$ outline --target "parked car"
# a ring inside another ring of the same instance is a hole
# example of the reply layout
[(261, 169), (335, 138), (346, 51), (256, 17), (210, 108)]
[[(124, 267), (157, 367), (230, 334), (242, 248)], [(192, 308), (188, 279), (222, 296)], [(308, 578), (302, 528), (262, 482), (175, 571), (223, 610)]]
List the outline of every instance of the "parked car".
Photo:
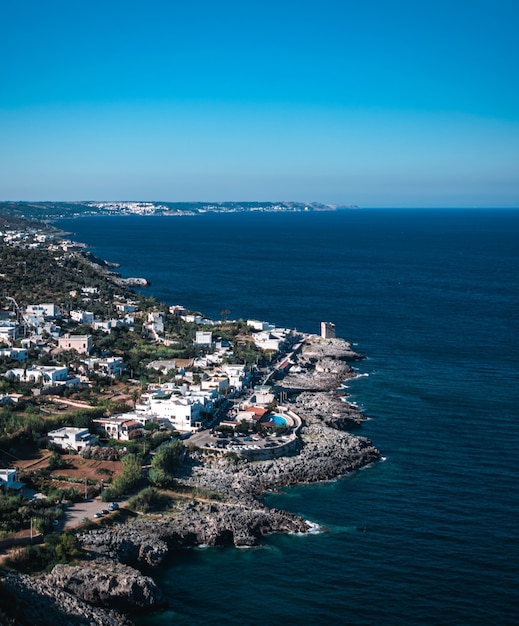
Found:
[(108, 507), (109, 512), (110, 511), (114, 511), (119, 509), (119, 506), (117, 502), (111, 502)]

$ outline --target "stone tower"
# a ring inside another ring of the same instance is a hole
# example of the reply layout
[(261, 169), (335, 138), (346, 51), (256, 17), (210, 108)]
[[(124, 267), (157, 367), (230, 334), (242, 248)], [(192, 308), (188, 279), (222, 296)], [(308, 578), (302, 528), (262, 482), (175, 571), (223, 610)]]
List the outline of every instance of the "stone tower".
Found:
[(336, 338), (335, 324), (331, 322), (321, 322), (321, 337), (329, 339), (330, 338)]

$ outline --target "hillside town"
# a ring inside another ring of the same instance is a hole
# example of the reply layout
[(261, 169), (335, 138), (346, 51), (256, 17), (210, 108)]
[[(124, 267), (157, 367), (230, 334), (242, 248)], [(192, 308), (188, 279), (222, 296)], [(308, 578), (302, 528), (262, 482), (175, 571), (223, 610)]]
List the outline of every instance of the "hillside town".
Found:
[[(261, 320), (231, 320), (226, 309), (217, 321), (179, 305), (164, 304), (142, 294), (145, 278), (121, 279), (111, 264), (95, 258), (83, 247), (48, 227), (7, 227), (4, 223), (0, 235), (0, 560), (8, 573), (0, 581), (3, 591), (22, 597), (34, 592), (67, 620), (63, 603), (28, 575), (51, 568), (54, 585), (72, 594), (83, 615), (90, 614), (92, 600), (69, 587), (71, 579), (58, 568), (79, 561), (71, 570), (74, 580), (88, 572), (87, 559), (94, 559), (98, 571), (108, 554), (116, 588), (127, 575), (128, 560), (113, 552), (114, 544), (134, 545), (139, 556), (131, 559), (132, 566), (158, 565), (177, 546), (205, 544), (255, 545), (266, 532), (307, 532), (311, 527), (297, 516), (269, 510), (256, 500), (264, 491), (291, 484), (329, 480), (380, 458), (369, 440), (347, 433), (366, 418), (338, 391), (343, 381), (357, 375), (349, 363), (363, 358), (338, 337), (333, 322), (321, 322), (315, 334), (302, 333)], [(138, 589), (153, 587), (148, 606), (160, 605), (160, 591), (138, 572)], [(134, 593), (126, 593), (125, 614), (136, 609)], [(111, 594), (93, 604), (110, 608)], [(99, 607), (95, 619), (110, 623)], [(100, 581), (92, 583), (99, 592)]]

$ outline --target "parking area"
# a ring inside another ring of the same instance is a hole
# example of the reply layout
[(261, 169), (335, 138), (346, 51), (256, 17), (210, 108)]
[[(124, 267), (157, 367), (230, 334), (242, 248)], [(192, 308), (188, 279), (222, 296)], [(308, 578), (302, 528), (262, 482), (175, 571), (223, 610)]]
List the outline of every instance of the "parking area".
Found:
[(289, 436), (276, 437), (272, 436), (261, 437), (257, 435), (245, 435), (235, 434), (224, 437), (212, 434), (210, 430), (205, 430), (194, 434), (190, 437), (190, 441), (199, 447), (203, 448), (238, 451), (243, 450), (258, 450), (284, 445), (291, 437)]
[(104, 511), (109, 511), (109, 503), (104, 502), (97, 498), (86, 500), (68, 505), (65, 511), (64, 520), (64, 528), (68, 528), (76, 526), (82, 522), (86, 518), (91, 521), (96, 520), (96, 514), (102, 513)]

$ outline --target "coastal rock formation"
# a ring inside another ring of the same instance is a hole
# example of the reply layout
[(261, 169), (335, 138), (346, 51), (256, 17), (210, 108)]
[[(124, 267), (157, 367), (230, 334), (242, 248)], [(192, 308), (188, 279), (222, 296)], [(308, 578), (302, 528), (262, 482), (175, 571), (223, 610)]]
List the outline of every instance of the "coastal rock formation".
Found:
[(353, 351), (349, 343), (336, 339), (309, 338), (291, 355), (292, 371), (279, 382), (279, 388), (293, 393), (290, 408), (301, 420), (296, 442), (289, 455), (265, 460), (250, 460), (232, 452), (210, 454), (194, 449), (187, 453), (183, 475), (177, 482), (201, 495), (191, 498), (178, 496), (167, 510), (151, 515), (144, 515), (124, 524), (80, 532), (76, 537), (92, 559), (80, 566), (57, 565), (49, 575), (36, 579), (10, 574), (3, 585), (23, 603), (25, 623), (64, 625), (101, 624), (109, 626), (125, 626), (130, 622), (120, 615), (106, 610), (106, 606), (124, 612), (159, 606), (163, 597), (153, 580), (133, 569), (159, 565), (177, 550), (200, 545), (245, 547), (257, 545), (264, 536), (274, 533), (306, 533), (310, 528), (309, 523), (297, 515), (264, 506), (257, 500), (263, 493), (291, 485), (319, 482), (339, 478), (380, 458), (380, 453), (367, 438), (351, 434), (345, 430), (358, 426), (366, 418), (336, 390), (344, 380), (356, 376), (348, 362), (363, 357)]
[(351, 344), (341, 339), (323, 339), (319, 337), (306, 338), (300, 351), (292, 354), (293, 366), (288, 374), (278, 385), (280, 389), (291, 391), (323, 391), (335, 389), (344, 381), (356, 375), (348, 362), (359, 360), (364, 357), (357, 353), (351, 348)]
[(306, 338), (302, 351), (303, 356), (309, 359), (314, 358), (318, 359), (329, 358), (338, 359), (346, 361), (356, 361), (364, 358), (362, 355), (353, 350), (351, 343), (339, 338), (324, 338), (316, 336)]
[(155, 606), (162, 601), (162, 593), (153, 580), (128, 566), (109, 560), (103, 561), (98, 559), (95, 563), (80, 566), (56, 565), (46, 579), (51, 584), (93, 605), (125, 612)]
[(84, 548), (88, 549), (94, 556), (106, 558), (138, 566), (143, 564), (141, 555), (146, 552), (146, 547), (158, 541), (172, 550), (199, 545), (216, 546), (232, 545), (238, 547), (257, 545), (262, 537), (269, 534), (283, 532), (307, 532), (308, 525), (298, 516), (282, 511), (268, 508), (256, 502), (205, 502), (191, 500), (178, 502), (172, 510), (153, 518), (137, 520), (124, 526), (95, 530), (79, 534), (78, 538)]
[(120, 278), (114, 279), (114, 282), (121, 285), (129, 287), (137, 286), (140, 287), (145, 287), (150, 286), (150, 282), (147, 279), (139, 277), (130, 277), (128, 278)]
[(72, 594), (62, 590), (45, 577), (37, 578), (21, 574), (5, 573), (0, 578), (0, 595), (5, 613), (11, 618), (15, 624), (32, 624), (40, 626), (131, 626), (132, 622), (123, 615), (111, 610), (94, 607)]
[(318, 392), (314, 393), (302, 392), (295, 400), (291, 408), (303, 419), (306, 424), (321, 423), (340, 430), (345, 430), (349, 428), (354, 428), (366, 420), (365, 415), (336, 392)]
[(314, 423), (303, 427), (300, 432), (302, 447), (298, 454), (265, 461), (248, 462), (222, 459), (218, 463), (200, 465), (193, 468), (191, 475), (186, 481), (194, 486), (215, 490), (228, 498), (243, 498), (258, 496), (267, 490), (273, 490), (285, 486), (329, 480), (343, 476), (348, 472), (358, 469), (380, 458), (380, 453), (372, 444), (370, 440), (347, 433), (320, 423)]

